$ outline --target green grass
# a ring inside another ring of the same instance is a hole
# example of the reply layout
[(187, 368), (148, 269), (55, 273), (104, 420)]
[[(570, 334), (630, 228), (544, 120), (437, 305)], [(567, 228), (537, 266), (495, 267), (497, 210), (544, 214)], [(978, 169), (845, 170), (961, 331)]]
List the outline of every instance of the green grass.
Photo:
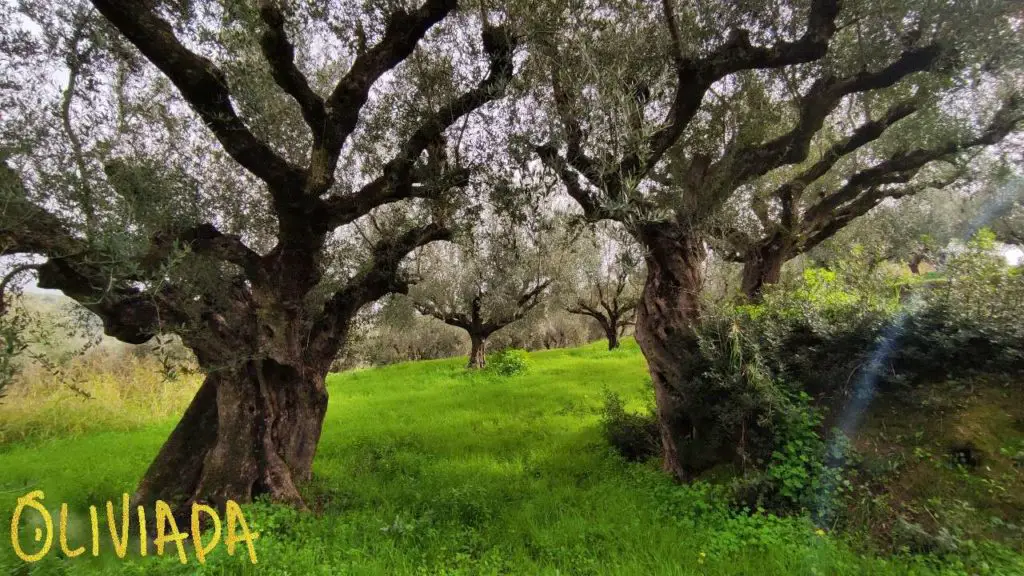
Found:
[[(857, 553), (839, 538), (818, 532), (806, 519), (730, 513), (709, 485), (679, 486), (669, 481), (653, 464), (625, 464), (601, 441), (599, 423), (604, 387), (627, 397), (633, 410), (645, 409), (651, 397), (643, 360), (632, 339), (610, 354), (601, 342), (581, 348), (534, 353), (530, 373), (506, 378), (463, 370), (464, 359), (420, 362), (330, 376), (331, 402), (315, 466), (315, 480), (303, 489), (315, 513), (304, 514), (262, 503), (247, 507), (247, 518), (262, 535), (256, 543), (259, 565), (226, 556), (222, 544), (201, 569), (191, 554), (185, 567), (171, 557), (121, 560), (114, 556), (101, 510), (100, 558), (60, 559), (55, 551), (29, 569), (13, 557), (7, 529), (15, 499), (33, 489), (44, 489), (50, 509), (68, 501), (74, 525), (83, 525), (82, 513), (89, 504), (100, 505), (132, 488), (174, 423), (165, 421), (130, 431), (85, 433), (75, 437), (27, 440), (0, 449), (0, 525), (6, 528), (0, 548), (0, 572), (30, 573), (193, 574), (652, 574), (709, 575), (742, 574), (959, 574), (954, 561), (943, 565), (921, 558), (880, 559)], [(991, 574), (1010, 574), (1024, 565), (1011, 556)], [(87, 541), (88, 535), (77, 533), (72, 544)]]

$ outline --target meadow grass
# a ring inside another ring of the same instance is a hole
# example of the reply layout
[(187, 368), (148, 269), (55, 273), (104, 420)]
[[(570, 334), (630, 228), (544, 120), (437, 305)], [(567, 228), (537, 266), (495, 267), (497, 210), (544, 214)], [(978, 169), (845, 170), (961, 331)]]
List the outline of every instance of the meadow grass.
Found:
[[(630, 464), (619, 459), (600, 438), (600, 417), (605, 388), (624, 396), (632, 410), (646, 410), (651, 396), (643, 359), (631, 339), (618, 351), (607, 352), (601, 342), (580, 348), (533, 353), (530, 372), (510, 377), (465, 371), (463, 359), (417, 362), (332, 375), (329, 379), (331, 400), (315, 465), (315, 480), (302, 488), (313, 513), (302, 513), (260, 502), (246, 508), (247, 519), (261, 535), (256, 543), (258, 565), (251, 565), (243, 555), (228, 557), (221, 545), (202, 567), (191, 554), (185, 566), (173, 557), (116, 559), (104, 521), (100, 522), (101, 556), (63, 559), (55, 552), (29, 567), (14, 558), (9, 541), (0, 546), (0, 571), (28, 574), (548, 574), (793, 575), (870, 574), (968, 574), (957, 559), (938, 560), (912, 556), (885, 559), (859, 553), (840, 538), (816, 529), (807, 519), (731, 513), (715, 489), (705, 484), (678, 486), (658, 471), (656, 463)], [(0, 448), (0, 518), (9, 520), (15, 499), (32, 489), (43, 489), (51, 509), (66, 501), (72, 510), (71, 525), (87, 525), (85, 509), (130, 491), (172, 427), (173, 419), (157, 414), (149, 425), (116, 431), (90, 431), (63, 438), (34, 434)], [(981, 566), (991, 574), (1024, 573), (1020, 557), (1004, 555)], [(72, 534), (73, 542), (85, 542), (89, 535), (81, 530)]]

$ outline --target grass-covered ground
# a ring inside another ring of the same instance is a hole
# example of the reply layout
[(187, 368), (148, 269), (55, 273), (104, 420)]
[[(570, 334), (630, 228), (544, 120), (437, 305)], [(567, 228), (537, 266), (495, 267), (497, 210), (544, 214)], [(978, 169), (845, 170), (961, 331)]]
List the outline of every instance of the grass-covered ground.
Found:
[[(261, 535), (256, 544), (259, 565), (251, 566), (244, 556), (227, 557), (222, 544), (201, 568), (191, 553), (184, 567), (173, 557), (117, 560), (100, 507), (100, 558), (61, 559), (56, 533), (52, 552), (42, 561), (27, 567), (14, 557), (8, 534), (0, 544), (0, 572), (89, 574), (234, 573), (287, 574), (808, 574), (960, 574), (956, 557), (940, 561), (915, 555), (884, 559), (863, 554), (840, 537), (818, 529), (805, 519), (731, 513), (707, 485), (675, 486), (653, 465), (625, 464), (600, 439), (600, 414), (605, 388), (628, 398), (634, 410), (645, 409), (650, 395), (642, 356), (631, 340), (610, 354), (601, 342), (583, 348), (535, 353), (530, 373), (506, 378), (463, 370), (464, 359), (412, 363), (331, 376), (331, 402), (316, 462), (314, 483), (304, 488), (314, 514), (303, 514), (262, 504), (246, 508), (247, 519)], [(0, 525), (8, 526), (16, 498), (34, 489), (42, 489), (56, 519), (58, 503), (69, 502), (72, 547), (89, 541), (87, 505), (99, 505), (130, 491), (174, 424), (171, 418), (102, 432), (116, 417), (117, 403), (81, 408), (95, 412), (97, 427), (84, 417), (72, 428), (63, 427), (58, 409), (50, 428), (66, 434), (20, 434), (8, 424), (6, 444), (0, 446)], [(1010, 553), (973, 552), (971, 571), (1005, 574), (1024, 573), (1024, 561)], [(26, 528), (21, 541), (33, 550), (32, 534)]]

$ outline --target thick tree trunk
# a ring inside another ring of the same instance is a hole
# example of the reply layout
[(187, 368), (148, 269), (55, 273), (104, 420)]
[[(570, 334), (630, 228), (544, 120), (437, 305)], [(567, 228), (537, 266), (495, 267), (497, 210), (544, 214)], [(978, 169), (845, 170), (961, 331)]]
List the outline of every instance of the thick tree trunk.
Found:
[(647, 276), (637, 311), (635, 332), (638, 343), (647, 361), (654, 388), (663, 452), (663, 468), (680, 480), (688, 479), (692, 474), (731, 457), (720, 444), (708, 437), (715, 426), (714, 418), (702, 404), (701, 391), (696, 389), (695, 382), (703, 370), (696, 330), (700, 321), (700, 293), (703, 282), (703, 268), (706, 252), (700, 239), (666, 227), (650, 227), (642, 231), (640, 239), (647, 248)]
[(467, 367), (471, 369), (483, 369), (486, 365), (486, 353), (487, 337), (481, 335), (471, 334), (471, 350)]
[(769, 247), (757, 250), (749, 255), (744, 262), (742, 277), (741, 289), (750, 301), (756, 302), (760, 301), (763, 288), (767, 285), (777, 283), (780, 279), (782, 267), (786, 260), (786, 250)]
[(924, 260), (924, 256), (921, 254), (913, 254), (909, 260), (908, 265), (912, 273), (916, 275), (920, 274), (920, 265)]
[(148, 505), (159, 499), (168, 503), (177, 514), (184, 514), (193, 502), (199, 501), (222, 508), (228, 499), (246, 503), (256, 496), (266, 493), (273, 500), (301, 507), (305, 506), (296, 485), (309, 479), (327, 405), (327, 394), (324, 382), (325, 372), (287, 366), (264, 357), (238, 366), (209, 369), (206, 379), (179, 423), (142, 479), (135, 495), (136, 503)]
[(608, 349), (613, 350), (619, 347), (619, 336), (617, 323), (613, 322), (608, 322), (604, 327), (608, 341)]

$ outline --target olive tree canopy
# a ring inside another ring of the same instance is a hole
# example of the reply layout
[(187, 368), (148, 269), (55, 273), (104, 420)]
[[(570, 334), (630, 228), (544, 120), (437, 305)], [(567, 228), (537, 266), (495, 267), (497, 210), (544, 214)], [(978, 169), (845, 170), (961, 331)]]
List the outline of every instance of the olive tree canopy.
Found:
[[(0, 68), (2, 213), (0, 219), (2, 256), (36, 258), (39, 286), (60, 290), (101, 317), (106, 332), (126, 342), (141, 343), (162, 332), (178, 333), (207, 373), (204, 384), (138, 487), (136, 501), (165, 500), (180, 511), (189, 502), (246, 501), (263, 492), (280, 501), (303, 504), (295, 483), (308, 479), (327, 403), (324, 377), (345, 340), (352, 317), (365, 303), (409, 287), (401, 262), (416, 247), (453, 236), (470, 201), (463, 191), (481, 157), (467, 145), (480, 130), (488, 104), (501, 97), (513, 73), (515, 22), (500, 11), (458, 12), (454, 0), (298, 3), (107, 0), (52, 2), (25, 0), (0, 7)], [(375, 234), (357, 234), (353, 226), (372, 217)]]

